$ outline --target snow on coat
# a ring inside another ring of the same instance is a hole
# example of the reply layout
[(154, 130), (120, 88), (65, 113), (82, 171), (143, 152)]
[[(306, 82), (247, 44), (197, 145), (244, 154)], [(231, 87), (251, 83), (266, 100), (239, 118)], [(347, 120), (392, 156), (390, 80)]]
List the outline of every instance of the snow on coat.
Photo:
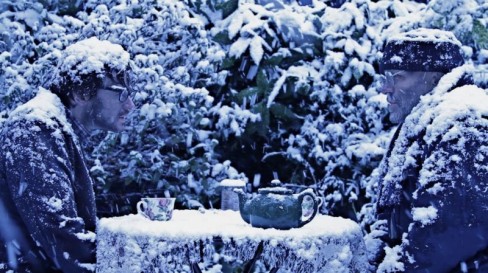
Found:
[[(60, 269), (64, 272), (89, 272), (94, 271), (96, 214), (93, 186), (81, 149), (78, 128), (68, 117), (66, 109), (57, 96), (42, 88), (35, 98), (14, 110), (4, 124), (0, 142), (0, 198), (12, 224), (9, 228), (0, 229), (0, 237), (5, 241), (6, 249), (0, 244), (0, 265), (2, 261), (19, 265), (19, 272), (30, 270), (36, 272), (55, 272)], [(14, 260), (12, 255), (18, 247), (21, 252), (19, 260)], [(5, 230), (12, 230), (17, 232), (5, 233)], [(10, 259), (5, 261), (7, 253)]]
[(479, 251), (488, 248), (488, 145), (488, 92), (473, 85), (456, 86), (473, 68), (467, 65), (455, 69), (443, 77), (432, 92), (424, 96), (396, 132), (389, 149), (379, 168), (378, 183), (380, 189), (377, 205), (378, 220), (372, 233), (381, 237), (385, 244), (383, 256), (378, 268), (378, 272), (448, 272), (472, 257)]

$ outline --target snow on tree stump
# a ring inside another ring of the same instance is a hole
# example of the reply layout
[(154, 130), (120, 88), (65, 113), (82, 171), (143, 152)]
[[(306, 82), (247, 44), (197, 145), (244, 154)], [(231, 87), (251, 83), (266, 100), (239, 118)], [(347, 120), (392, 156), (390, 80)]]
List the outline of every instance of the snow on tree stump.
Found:
[[(97, 234), (97, 272), (103, 273), (116, 272), (191, 272), (190, 264), (199, 262), (200, 268), (209, 268), (223, 258), (232, 258), (239, 262), (246, 262), (252, 259), (259, 244), (263, 242), (263, 251), (259, 258), (261, 262), (270, 268), (281, 268), (293, 272), (310, 273), (333, 272), (369, 272), (370, 268), (366, 256), (366, 249), (361, 230), (357, 223), (343, 218), (319, 215), (307, 225), (299, 229), (284, 230), (253, 228), (242, 220), (238, 212), (217, 210), (200, 211), (194, 210), (174, 210), (173, 220), (164, 222), (151, 221), (139, 215), (132, 215), (110, 218), (102, 218), (99, 222)], [(220, 243), (216, 246), (216, 237)]]

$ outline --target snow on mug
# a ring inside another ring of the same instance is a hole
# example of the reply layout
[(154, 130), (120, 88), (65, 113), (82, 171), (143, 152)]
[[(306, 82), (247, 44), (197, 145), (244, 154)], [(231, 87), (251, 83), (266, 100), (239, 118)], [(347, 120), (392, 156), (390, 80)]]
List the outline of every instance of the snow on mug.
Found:
[(175, 198), (142, 198), (137, 204), (137, 208), (138, 214), (142, 215), (152, 220), (165, 221), (171, 220), (175, 202)]

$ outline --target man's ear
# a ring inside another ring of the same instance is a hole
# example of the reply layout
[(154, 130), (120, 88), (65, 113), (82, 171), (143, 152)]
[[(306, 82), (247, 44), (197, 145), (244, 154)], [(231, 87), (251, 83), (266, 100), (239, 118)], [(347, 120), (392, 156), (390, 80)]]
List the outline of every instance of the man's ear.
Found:
[(439, 72), (435, 73), (433, 73), (433, 74), (430, 81), (431, 81), (432, 86), (436, 86), (444, 74), (445, 73)]
[(81, 94), (74, 93), (72, 97), (70, 98), (72, 106), (82, 105), (88, 103), (88, 100), (81, 95)]

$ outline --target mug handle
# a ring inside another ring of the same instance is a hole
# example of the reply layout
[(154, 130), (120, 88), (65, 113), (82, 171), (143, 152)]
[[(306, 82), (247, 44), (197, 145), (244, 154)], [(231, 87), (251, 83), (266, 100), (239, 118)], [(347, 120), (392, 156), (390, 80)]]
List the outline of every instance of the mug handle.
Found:
[[(299, 198), (298, 198), (300, 206), (302, 205), (304, 197), (306, 196), (310, 196), (313, 201), (313, 212), (307, 219), (303, 220), (300, 218), (299, 220), (300, 222), (298, 227), (301, 227), (310, 222), (316, 215), (318, 211), (319, 203), (317, 200), (317, 198), (314, 193), (308, 192), (302, 192), (299, 196)], [(320, 201), (320, 206), (322, 203), (320, 199)], [(303, 216), (303, 212), (302, 210), (302, 214)]]
[(324, 197), (317, 197), (318, 203), (318, 208), (319, 208), (323, 205), (324, 201)]
[(148, 217), (145, 212), (147, 207), (147, 206), (146, 202), (145, 202), (141, 200), (142, 201), (138, 201), (137, 206), (136, 204), (138, 214), (140, 214), (146, 217), (146, 218)]

